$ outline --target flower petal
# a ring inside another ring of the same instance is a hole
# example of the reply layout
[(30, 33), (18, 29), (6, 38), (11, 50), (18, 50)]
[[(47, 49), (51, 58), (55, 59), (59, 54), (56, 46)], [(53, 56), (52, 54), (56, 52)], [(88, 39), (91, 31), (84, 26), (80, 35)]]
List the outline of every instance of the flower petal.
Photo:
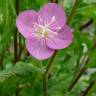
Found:
[(59, 32), (58, 37), (59, 38), (67, 40), (72, 40), (73, 39), (72, 30), (71, 28), (66, 25), (60, 30), (59, 30), (58, 34)]
[(39, 22), (39, 23), (44, 25), (47, 24), (51, 30), (52, 29), (54, 31), (56, 31), (63, 27), (64, 26), (66, 21), (66, 17), (64, 12), (62, 8), (61, 8), (55, 3), (50, 3), (46, 4), (44, 7), (43, 6), (39, 12), (38, 16)]
[(28, 10), (28, 11), (21, 12), (17, 18), (16, 20), (16, 24), (19, 31), (25, 38), (29, 37), (32, 33), (33, 31), (34, 33), (33, 23), (36, 22), (37, 18), (37, 13), (36, 12), (32, 10)]
[(42, 39), (34, 37), (30, 37), (26, 39), (26, 47), (31, 55), (36, 58), (40, 60), (46, 59), (53, 55), (54, 51), (55, 50), (51, 49), (48, 47), (47, 46), (45, 39)]
[(63, 28), (62, 28), (58, 34), (58, 36), (51, 38), (47, 39), (47, 44), (49, 48), (56, 49), (62, 49), (68, 47), (71, 42), (72, 42), (73, 36), (70, 28), (66, 26)]

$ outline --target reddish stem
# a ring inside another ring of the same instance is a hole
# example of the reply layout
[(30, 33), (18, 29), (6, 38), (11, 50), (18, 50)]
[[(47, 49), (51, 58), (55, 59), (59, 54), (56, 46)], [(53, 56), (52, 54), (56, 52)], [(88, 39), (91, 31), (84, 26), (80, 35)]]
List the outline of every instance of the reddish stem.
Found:
[(94, 85), (95, 83), (93, 80), (86, 89), (80, 96), (87, 96), (88, 93)]
[(89, 26), (93, 21), (93, 19), (92, 19), (87, 22), (87, 23), (80, 27), (79, 31), (80, 29), (80, 31)]
[(51, 0), (52, 3), (58, 3), (58, 0)]
[[(15, 62), (15, 65), (18, 60), (18, 49), (17, 38), (18, 36), (17, 31), (17, 27), (14, 33), (14, 64)], [(16, 0), (15, 6), (16, 8), (16, 14), (17, 16), (19, 12), (18, 8), (19, 10), (19, 0)]]

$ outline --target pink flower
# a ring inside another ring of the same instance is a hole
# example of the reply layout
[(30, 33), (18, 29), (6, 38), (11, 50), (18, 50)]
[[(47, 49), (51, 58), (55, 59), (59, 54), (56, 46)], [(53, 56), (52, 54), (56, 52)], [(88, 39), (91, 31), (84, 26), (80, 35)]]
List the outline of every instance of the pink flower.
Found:
[(53, 3), (49, 3), (45, 5), (41, 8), (39, 12), (35, 12), (34, 10), (28, 10), (21, 13), (19, 15), (17, 18), (16, 23), (18, 29), (21, 34), (25, 37), (26, 41), (26, 47), (31, 55), (36, 58), (40, 60), (46, 59), (53, 55), (54, 51), (58, 49), (62, 49), (68, 47), (68, 46), (72, 41), (73, 36), (72, 35), (71, 29), (65, 24), (66, 22), (66, 17), (64, 12), (57, 4)]

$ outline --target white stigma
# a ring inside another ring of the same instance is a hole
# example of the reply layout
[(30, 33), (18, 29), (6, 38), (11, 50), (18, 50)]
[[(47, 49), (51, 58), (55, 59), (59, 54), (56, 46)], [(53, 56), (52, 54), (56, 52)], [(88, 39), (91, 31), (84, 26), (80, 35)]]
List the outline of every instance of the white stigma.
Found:
[(59, 31), (61, 28), (61, 27), (57, 27)]
[(51, 20), (54, 21), (56, 20), (56, 17), (54, 15)]
[(38, 17), (40, 21), (41, 23), (42, 21), (42, 20), (41, 16), (38, 16)]

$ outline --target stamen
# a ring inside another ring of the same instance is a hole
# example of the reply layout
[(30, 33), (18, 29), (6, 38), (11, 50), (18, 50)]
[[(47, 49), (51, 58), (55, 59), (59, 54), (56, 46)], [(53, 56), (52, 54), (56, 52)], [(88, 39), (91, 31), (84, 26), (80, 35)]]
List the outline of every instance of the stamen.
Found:
[[(42, 37), (46, 38), (53, 37), (57, 35), (59, 33), (55, 32), (54, 32), (45, 26), (34, 23), (35, 32), (35, 36), (40, 38), (44, 38)], [(53, 19), (54, 19), (54, 18), (53, 17)]]
[(38, 22), (41, 23), (43, 21), (41, 17), (42, 16), (38, 16)]
[(51, 25), (54, 21), (55, 22), (56, 21), (56, 17), (54, 16), (53, 16), (48, 24), (44, 25), (47, 26)]

